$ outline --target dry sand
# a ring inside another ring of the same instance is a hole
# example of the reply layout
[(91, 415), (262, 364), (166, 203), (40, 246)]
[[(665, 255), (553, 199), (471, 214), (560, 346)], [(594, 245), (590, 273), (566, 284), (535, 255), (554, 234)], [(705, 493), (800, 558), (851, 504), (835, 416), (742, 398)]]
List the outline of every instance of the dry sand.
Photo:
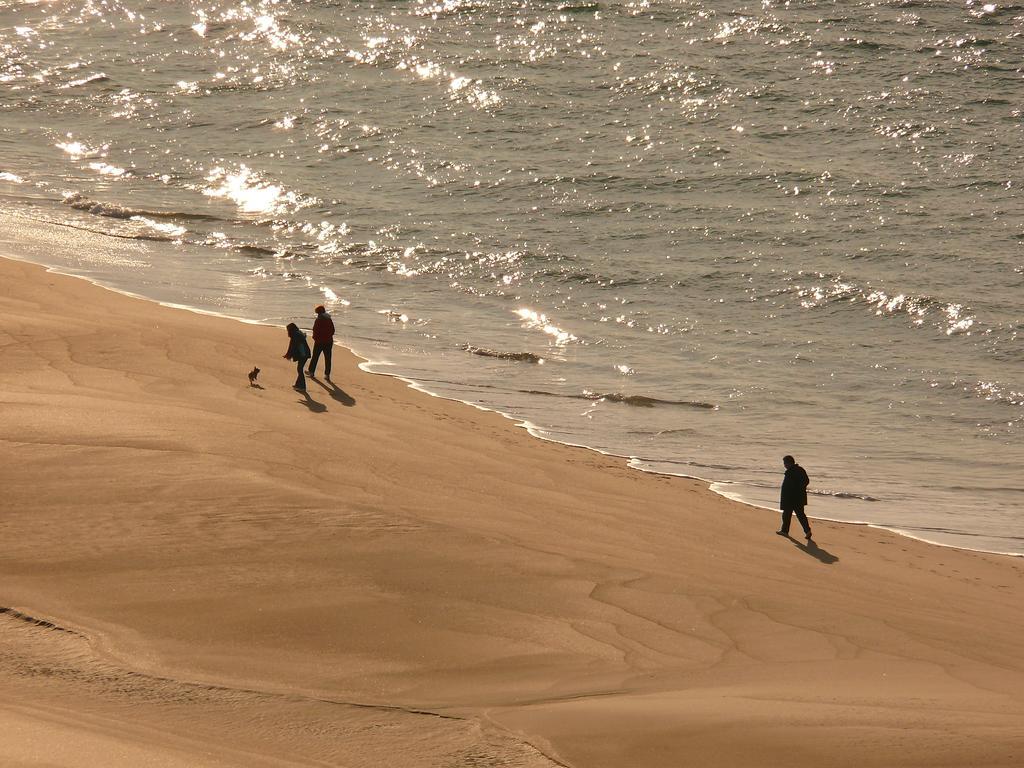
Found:
[[(866, 527), (816, 523), (817, 547), (776, 537), (774, 515), (717, 497), (697, 482), (640, 474), (613, 458), (537, 440), (499, 416), (417, 393), (398, 380), (363, 373), (345, 350), (335, 352), (335, 385), (311, 381), (308, 399), (294, 393), (285, 332), (158, 306), (19, 262), (0, 260), (0, 752), (2, 766), (577, 766), (581, 768), (692, 766), (1024, 766), (1024, 564), (1020, 559), (939, 548)], [(249, 388), (245, 372), (260, 365), (262, 388)]]

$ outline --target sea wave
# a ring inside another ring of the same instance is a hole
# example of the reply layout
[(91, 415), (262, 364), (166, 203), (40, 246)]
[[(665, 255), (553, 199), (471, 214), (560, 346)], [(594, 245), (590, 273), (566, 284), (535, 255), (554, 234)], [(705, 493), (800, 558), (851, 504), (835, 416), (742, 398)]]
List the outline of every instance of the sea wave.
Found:
[(159, 242), (174, 242), (180, 238), (165, 234), (142, 231), (110, 231), (77, 224), (71, 221), (54, 221), (39, 217), (38, 221), (73, 230), (100, 236), (126, 240), (152, 241)]
[(568, 3), (563, 3), (558, 6), (558, 10), (563, 13), (591, 13), (599, 11), (601, 6), (596, 2), (570, 2)]
[(615, 392), (607, 393), (598, 393), (585, 390), (581, 393), (559, 393), (542, 390), (518, 390), (523, 394), (595, 401), (614, 402), (637, 407), (676, 406), (712, 410), (718, 410), (718, 404), (701, 401), (675, 400), (643, 395), (629, 395)]
[(881, 499), (865, 494), (848, 491), (819, 489), (811, 490), (809, 489), (807, 494), (817, 496), (825, 496), (840, 499), (847, 499), (871, 502), (879, 502)]
[(931, 379), (926, 381), (930, 389), (960, 394), (970, 398), (977, 398), (994, 404), (1019, 408), (1024, 407), (1024, 390), (1017, 390), (998, 381), (983, 381), (968, 379), (954, 378), (947, 381), (942, 381)]
[(475, 355), (519, 362), (525, 362), (535, 364), (544, 364), (544, 358), (533, 353), (527, 352), (507, 352), (478, 347), (468, 344), (461, 347), (466, 351)]
[(625, 433), (632, 435), (639, 435), (656, 437), (691, 434), (689, 435), (698, 434), (698, 430), (691, 428), (673, 428), (675, 429), (657, 430), (646, 430), (642, 429), (634, 430), (629, 430)]
[(79, 193), (72, 193), (64, 198), (63, 203), (73, 209), (109, 218), (127, 220), (138, 217), (165, 219), (178, 219), (208, 221), (220, 221), (218, 217), (199, 213), (175, 211), (159, 211), (131, 208), (114, 203), (95, 201)]
[(92, 83), (105, 82), (111, 80), (105, 73), (95, 73), (85, 77), (73, 80), (61, 86), (62, 89), (66, 89), (78, 87)]
[(909, 318), (913, 326), (923, 326), (927, 322), (943, 331), (948, 336), (971, 333), (979, 330), (978, 319), (969, 308), (958, 302), (941, 300), (930, 296), (901, 292), (897, 293), (862, 285), (841, 276), (820, 274), (801, 276), (812, 277), (812, 281), (797, 283), (785, 291), (795, 295), (804, 309), (815, 309), (839, 302), (844, 302), (867, 307), (877, 316), (890, 316), (903, 315)]

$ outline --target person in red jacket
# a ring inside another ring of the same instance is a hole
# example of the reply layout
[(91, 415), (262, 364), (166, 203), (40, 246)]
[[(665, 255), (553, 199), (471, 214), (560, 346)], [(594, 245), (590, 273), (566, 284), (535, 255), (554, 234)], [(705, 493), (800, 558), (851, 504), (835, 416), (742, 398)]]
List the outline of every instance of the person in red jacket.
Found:
[(332, 320), (324, 306), (320, 305), (315, 308), (316, 316), (312, 331), (314, 344), (308, 373), (311, 377), (315, 377), (316, 366), (322, 353), (325, 361), (325, 376), (329, 381), (331, 377), (331, 370), (333, 339), (335, 328)]

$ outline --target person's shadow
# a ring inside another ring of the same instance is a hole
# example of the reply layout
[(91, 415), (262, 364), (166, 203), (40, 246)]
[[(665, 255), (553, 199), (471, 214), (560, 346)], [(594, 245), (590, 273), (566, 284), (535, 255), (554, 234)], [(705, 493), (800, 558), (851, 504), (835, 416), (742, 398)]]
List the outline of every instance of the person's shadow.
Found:
[(318, 413), (322, 413), (327, 411), (327, 406), (320, 402), (313, 400), (306, 391), (301, 391), (297, 393), (302, 397), (298, 402), (308, 408), (311, 412)]
[(311, 376), (310, 379), (323, 388), (330, 396), (334, 400), (347, 407), (355, 406), (356, 400), (351, 396), (332, 382), (330, 379), (322, 380)]
[(790, 541), (794, 546), (818, 560), (824, 564), (830, 565), (838, 562), (839, 558), (826, 550), (820, 548), (813, 539), (808, 539), (806, 544), (799, 541), (788, 534), (782, 534), (780, 530), (779, 534)]
[(792, 539), (795, 546), (824, 564), (830, 565), (839, 561), (839, 557), (819, 547), (813, 539), (808, 539), (805, 545), (797, 540)]

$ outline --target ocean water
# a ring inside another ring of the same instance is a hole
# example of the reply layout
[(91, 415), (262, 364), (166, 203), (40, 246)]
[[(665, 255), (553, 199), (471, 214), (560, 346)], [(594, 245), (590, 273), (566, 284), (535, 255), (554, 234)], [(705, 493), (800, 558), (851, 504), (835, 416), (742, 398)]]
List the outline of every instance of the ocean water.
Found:
[(1024, 555), (1024, 197), (1024, 6), (973, 1), (589, 2), (585, 0), (299, 1), (0, 0), (0, 249), (147, 298), (262, 322), (311, 324), (314, 303), (329, 305), (342, 342), (370, 361), (372, 370), (400, 375), (429, 391), (507, 413), (544, 437), (624, 456), (639, 469), (700, 477), (727, 495), (774, 508), (784, 453), (794, 454), (812, 476), (811, 515), (870, 523), (947, 545)]

